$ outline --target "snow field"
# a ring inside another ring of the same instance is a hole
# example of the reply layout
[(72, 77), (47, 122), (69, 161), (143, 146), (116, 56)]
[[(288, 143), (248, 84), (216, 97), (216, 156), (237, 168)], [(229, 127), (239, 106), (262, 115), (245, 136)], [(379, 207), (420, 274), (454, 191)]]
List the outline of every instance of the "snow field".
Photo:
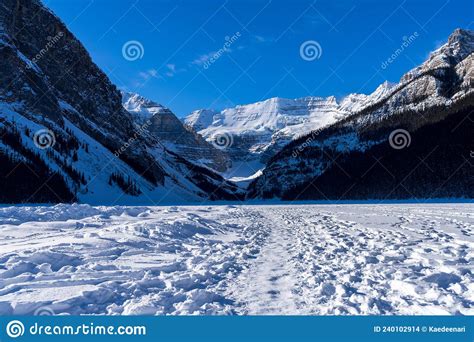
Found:
[(58, 205), (50, 207), (0, 207), (0, 314), (32, 315), (39, 310), (51, 310), (56, 314), (163, 315), (206, 314), (473, 314), (474, 288), (472, 263), (474, 259), (474, 204), (415, 204), (359, 205), (270, 205), (170, 207), (92, 207), (88, 205)]

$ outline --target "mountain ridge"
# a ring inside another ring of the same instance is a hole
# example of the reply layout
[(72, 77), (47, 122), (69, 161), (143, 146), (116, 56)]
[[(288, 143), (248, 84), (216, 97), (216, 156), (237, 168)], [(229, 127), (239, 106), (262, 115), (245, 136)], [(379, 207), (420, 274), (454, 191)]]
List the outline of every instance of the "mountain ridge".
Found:
[(257, 171), (279, 150), (296, 138), (312, 131), (321, 129), (371, 105), (382, 97), (387, 95), (393, 85), (388, 82), (383, 82), (372, 94), (350, 94), (338, 101), (334, 96), (324, 97), (309, 96), (291, 99), (276, 97), (245, 105), (240, 105), (220, 111), (209, 109), (195, 111), (183, 119), (184, 124), (194, 129), (208, 141), (212, 142), (221, 135), (226, 136), (231, 143), (224, 147), (229, 154), (233, 163), (239, 165), (246, 163), (254, 163), (257, 169), (250, 168), (248, 176)]
[(36, 0), (4, 0), (0, 7), (0, 113), (0, 153), (2, 160), (0, 171), (0, 186), (7, 191), (0, 193), (0, 202), (66, 202), (77, 201), (94, 204), (160, 203), (164, 201), (198, 201), (239, 198), (239, 189), (216, 173), (192, 163), (170, 151), (145, 127), (137, 127), (132, 115), (122, 107), (122, 96), (118, 89), (94, 63), (87, 51), (58, 17)]
[(122, 102), (125, 109), (132, 114), (134, 122), (139, 126), (144, 124), (150, 119), (150, 124), (148, 128), (152, 135), (158, 139), (167, 149), (199, 165), (210, 168), (219, 172), (227, 171), (230, 161), (227, 155), (222, 151), (205, 140), (191, 128), (184, 125), (175, 115), (171, 110), (138, 94), (122, 92)]
[[(369, 106), (323, 129), (294, 140), (272, 158), (261, 176), (250, 185), (249, 197), (304, 199), (405, 198), (410, 197), (410, 189), (414, 198), (430, 197), (427, 188), (436, 189), (436, 197), (472, 196), (472, 165), (464, 157), (469, 158), (469, 147), (472, 142), (471, 116), (474, 103), (474, 72), (473, 68), (474, 32), (458, 29), (451, 35), (446, 44), (432, 53), (426, 62), (402, 76), (400, 82), (385, 95)], [(400, 149), (389, 144), (394, 133), (404, 132), (407, 146)], [(451, 180), (452, 187), (447, 186), (440, 175), (458, 175)], [(430, 156), (429, 167), (419, 165), (420, 161)], [(435, 132), (440, 144), (433, 144), (430, 131)], [(454, 136), (443, 125), (459, 132)], [(438, 147), (438, 151), (431, 151), (430, 144)], [(462, 48), (457, 47), (459, 41), (463, 41)], [(419, 145), (413, 146), (415, 137)], [(420, 174), (412, 169), (425, 171)], [(370, 181), (365, 177), (371, 173)], [(379, 161), (385, 158), (385, 163)]]
[[(350, 94), (338, 101), (334, 96), (320, 97), (309, 96), (296, 99), (273, 98), (220, 111), (199, 110), (180, 121), (168, 108), (138, 95), (121, 93), (93, 61), (87, 51), (58, 17), (36, 0), (4, 0), (0, 6), (0, 184), (0, 202), (82, 202), (94, 204), (129, 204), (243, 199), (243, 190), (227, 178), (249, 184), (247, 199), (346, 199), (430, 197), (427, 189), (432, 189), (434, 196), (473, 197), (474, 182), (472, 174), (471, 152), (474, 105), (474, 31), (457, 29), (449, 37), (447, 43), (432, 52), (425, 62), (404, 74), (396, 85), (384, 81), (372, 94)], [(392, 141), (392, 135), (402, 132), (403, 138)]]

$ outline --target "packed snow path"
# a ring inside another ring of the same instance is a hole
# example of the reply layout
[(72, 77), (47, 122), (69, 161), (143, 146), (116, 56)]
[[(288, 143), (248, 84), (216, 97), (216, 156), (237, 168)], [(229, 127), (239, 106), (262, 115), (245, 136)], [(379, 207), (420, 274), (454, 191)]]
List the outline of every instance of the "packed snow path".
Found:
[(390, 205), (288, 205), (254, 206), (146, 207), (93, 207), (86, 205), (59, 205), (51, 207), (0, 207), (0, 314), (151, 314), (473, 314), (474, 294), (473, 270), (474, 252), (474, 204), (394, 204)]

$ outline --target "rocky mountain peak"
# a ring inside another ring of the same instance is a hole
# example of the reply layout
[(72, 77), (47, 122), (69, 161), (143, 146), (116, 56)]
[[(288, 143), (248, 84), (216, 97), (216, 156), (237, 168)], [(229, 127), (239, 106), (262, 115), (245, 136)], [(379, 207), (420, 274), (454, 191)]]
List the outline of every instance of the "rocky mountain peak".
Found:
[(460, 29), (456, 29), (449, 37), (447, 42), (439, 48), (430, 54), (428, 61), (424, 64), (432, 65), (436, 60), (441, 60), (447, 63), (453, 64), (457, 63), (465, 58), (474, 51), (474, 31), (470, 30)]
[(180, 120), (176, 116), (171, 110), (155, 102), (135, 93), (122, 92), (122, 100), (123, 106), (133, 117), (135, 123), (139, 126), (145, 125), (152, 136), (158, 139), (163, 146), (182, 157), (197, 164), (211, 168), (218, 171), (224, 171), (228, 168), (229, 161), (226, 155), (221, 151), (205, 140), (193, 130), (192, 126), (187, 126)]
[(136, 93), (126, 92), (122, 92), (122, 100), (123, 104), (128, 106), (131, 108), (138, 108), (142, 107), (147, 108), (164, 108), (163, 106), (138, 94)]
[(474, 32), (473, 30), (457, 28), (449, 37), (446, 46), (452, 48), (455, 53), (469, 54), (474, 50)]
[(383, 98), (389, 94), (394, 88), (396, 85), (396, 83), (393, 83), (388, 81), (384, 81), (381, 85), (379, 85), (373, 93), (369, 95), (372, 101), (376, 101)]
[(125, 109), (134, 116), (135, 121), (138, 123), (143, 123), (154, 116), (159, 114), (166, 115), (170, 115), (174, 117), (170, 110), (163, 106), (136, 93), (122, 92), (122, 104)]
[(402, 83), (410, 80), (430, 70), (453, 67), (454, 66), (467, 57), (474, 51), (474, 31), (465, 29), (456, 29), (449, 37), (447, 42), (431, 53), (428, 58), (424, 63), (410, 71), (401, 78)]

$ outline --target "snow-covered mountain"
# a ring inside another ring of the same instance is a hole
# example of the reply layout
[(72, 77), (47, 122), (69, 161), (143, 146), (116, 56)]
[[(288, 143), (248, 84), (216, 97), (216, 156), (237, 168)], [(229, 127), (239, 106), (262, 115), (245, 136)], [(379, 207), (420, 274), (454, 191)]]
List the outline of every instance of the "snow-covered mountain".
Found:
[(186, 126), (191, 127), (196, 131), (200, 131), (212, 125), (214, 120), (214, 116), (220, 112), (214, 110), (204, 109), (200, 109), (202, 110), (197, 110), (193, 112), (189, 115), (183, 120)]
[(375, 103), (386, 96), (390, 93), (395, 84), (386, 81), (380, 85), (373, 93), (369, 95), (361, 94), (351, 94), (343, 98), (340, 103), (340, 109), (345, 112), (351, 113), (355, 113), (361, 111), (362, 109)]
[(154, 136), (169, 150), (197, 164), (222, 172), (226, 171), (230, 162), (229, 158), (225, 153), (208, 142), (190, 128), (186, 126), (167, 108), (137, 94), (122, 92), (123, 107), (132, 114), (134, 121), (138, 126), (142, 126), (150, 119), (150, 124), (147, 129)]
[[(262, 167), (264, 163), (288, 143), (298, 137), (330, 125), (376, 102), (388, 94), (394, 85), (386, 82), (381, 85), (371, 95), (359, 94), (350, 94), (338, 102), (334, 96), (325, 98), (317, 97), (308, 97), (296, 99), (274, 98), (252, 104), (238, 106), (234, 108), (225, 109), (220, 112), (209, 110), (199, 110), (192, 113), (184, 119), (184, 123), (195, 130), (210, 142), (217, 141), (221, 138), (224, 142), (224, 150), (228, 152), (233, 162), (243, 172), (235, 171), (241, 176), (248, 172), (247, 177)], [(245, 165), (254, 166), (246, 169)]]
[(373, 95), (370, 104), (359, 107), (356, 100), (357, 111), (323, 130), (315, 131), (292, 142), (269, 161), (261, 177), (250, 185), (249, 197), (279, 197), (287, 199), (322, 199), (389, 198), (474, 197), (474, 184), (472, 154), (474, 123), (474, 31), (457, 29), (449, 38), (447, 43), (432, 53), (426, 62), (404, 75), (397, 85), (383, 84)]
[(145, 98), (136, 93), (124, 92), (122, 90), (122, 103), (124, 108), (134, 117), (134, 121), (139, 124), (143, 124), (150, 119), (155, 115), (159, 114), (163, 114), (170, 111), (163, 106)]
[(141, 125), (134, 121), (134, 116), (123, 108), (121, 94), (108, 78), (93, 62), (83, 46), (57, 17), (37, 0), (2, 0), (0, 7), (0, 186), (0, 202), (58, 202), (77, 201), (95, 203), (158, 203), (169, 200), (176, 201), (235, 198), (237, 187), (208, 169), (194, 164), (164, 146), (153, 132), (149, 130), (155, 123)]
[[(229, 156), (233, 164), (226, 176), (257, 178), (250, 186), (248, 197), (315, 198), (385, 198), (457, 196), (473, 197), (472, 146), (474, 100), (473, 31), (457, 29), (449, 38), (447, 43), (432, 53), (426, 62), (404, 75), (398, 84), (384, 83), (370, 95), (352, 94), (342, 99), (309, 97), (294, 100), (277, 98), (216, 112), (205, 110), (194, 112), (181, 123), (170, 110), (137, 95), (122, 95), (103, 72), (94, 64), (86, 50), (60, 20), (37, 0), (3, 0), (0, 6), (0, 150), (0, 202), (56, 202), (79, 201), (91, 203), (158, 203), (169, 201), (241, 198), (241, 190), (211, 169), (226, 171)], [(401, 129), (406, 132), (407, 148), (401, 149), (392, 147), (392, 133)], [(194, 133), (197, 129), (204, 139)]]

